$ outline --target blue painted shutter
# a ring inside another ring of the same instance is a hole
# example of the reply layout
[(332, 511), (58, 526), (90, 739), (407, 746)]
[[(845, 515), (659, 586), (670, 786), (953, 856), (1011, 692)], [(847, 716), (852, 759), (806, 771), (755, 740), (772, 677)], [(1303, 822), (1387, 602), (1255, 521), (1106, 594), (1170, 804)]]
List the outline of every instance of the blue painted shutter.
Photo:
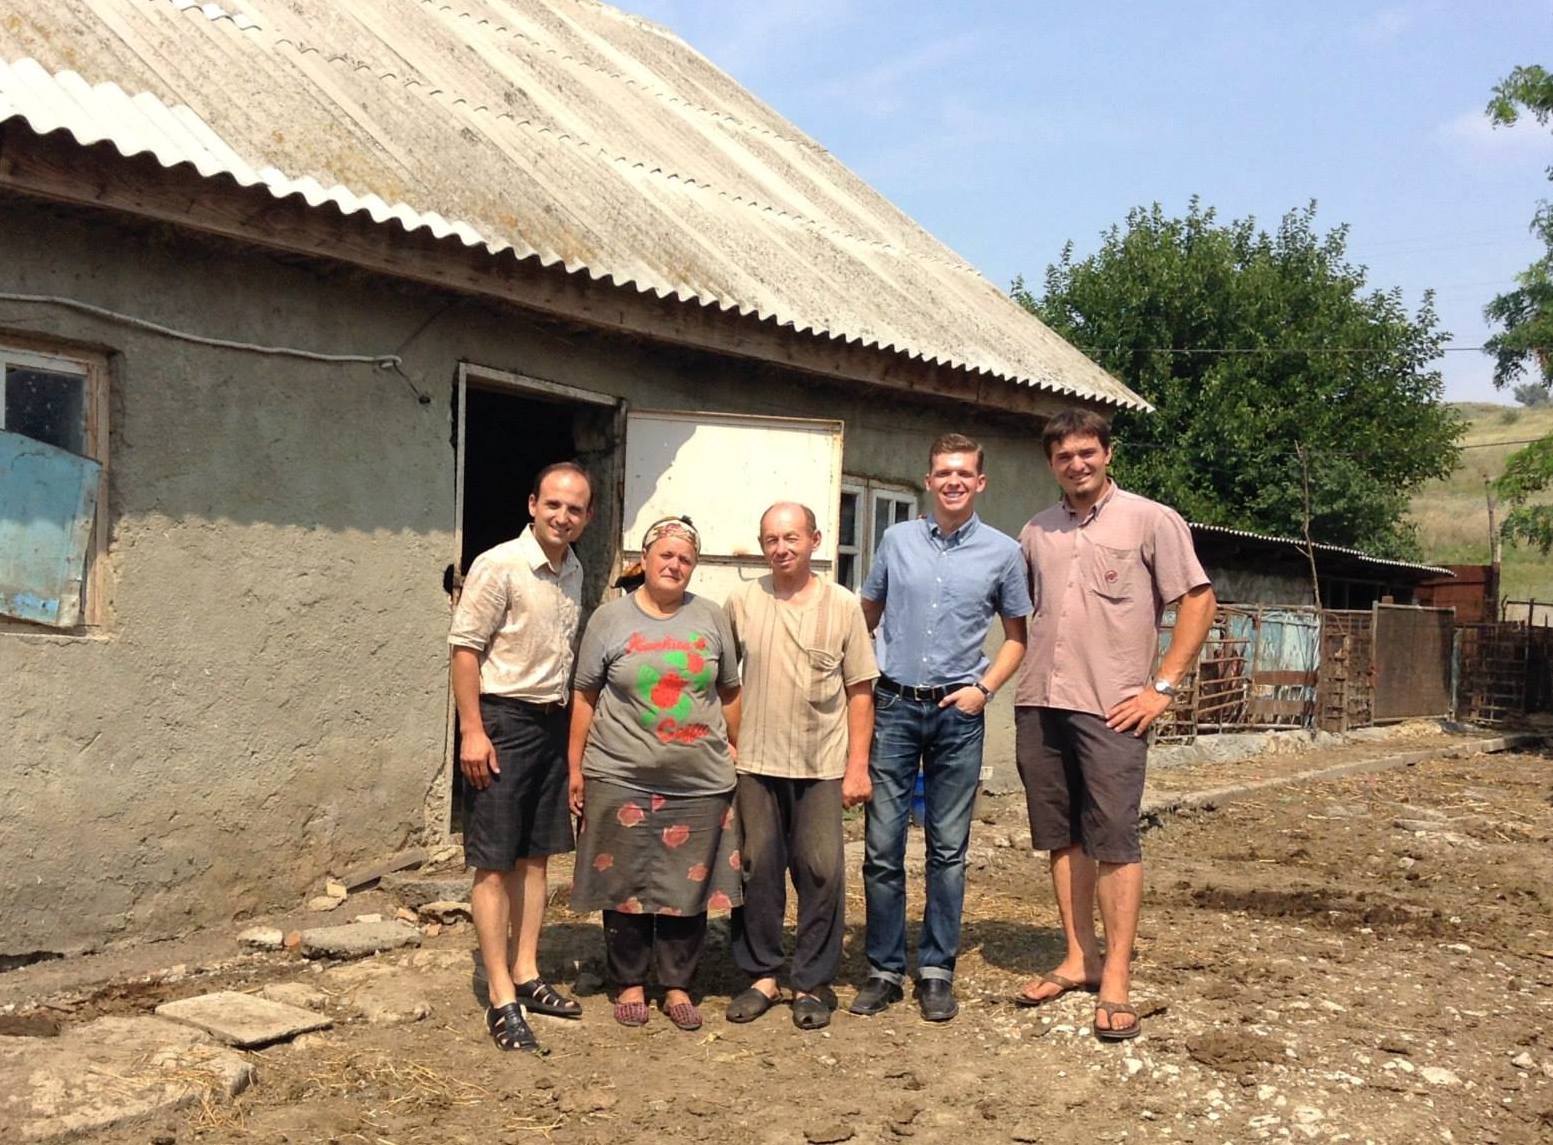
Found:
[(56, 627), (72, 627), (79, 623), (87, 549), (91, 537), (101, 470), (101, 463), (16, 433), (0, 430), (0, 614)]

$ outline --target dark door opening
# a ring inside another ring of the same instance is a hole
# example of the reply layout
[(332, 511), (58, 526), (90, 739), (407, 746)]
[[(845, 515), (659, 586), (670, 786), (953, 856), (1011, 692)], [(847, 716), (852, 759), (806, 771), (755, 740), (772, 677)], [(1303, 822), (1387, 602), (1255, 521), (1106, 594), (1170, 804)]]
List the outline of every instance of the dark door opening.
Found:
[[(519, 536), (530, 521), (528, 502), (536, 475), (547, 465), (573, 459), (589, 470), (594, 484), (594, 519), (575, 549), (585, 568), (584, 608), (589, 611), (600, 597), (615, 556), (611, 535), (619, 530), (613, 490), (616, 484), (617, 407), (612, 399), (602, 403), (568, 400), (514, 387), (478, 384), (471, 378), (455, 390), (455, 402), (462, 400), (465, 408), (455, 410), (456, 444), (461, 475), (458, 568), (448, 568), (447, 587), (453, 591), (479, 554)], [(460, 831), (463, 779), (458, 760), (460, 734), (456, 714), (449, 709), (452, 783), (450, 829)]]
[(466, 573), (476, 556), (519, 535), (530, 521), (527, 505), (534, 478), (546, 465), (575, 458), (574, 407), (563, 403), (531, 399), (525, 395), (470, 386), (466, 390), (463, 523), (459, 573)]

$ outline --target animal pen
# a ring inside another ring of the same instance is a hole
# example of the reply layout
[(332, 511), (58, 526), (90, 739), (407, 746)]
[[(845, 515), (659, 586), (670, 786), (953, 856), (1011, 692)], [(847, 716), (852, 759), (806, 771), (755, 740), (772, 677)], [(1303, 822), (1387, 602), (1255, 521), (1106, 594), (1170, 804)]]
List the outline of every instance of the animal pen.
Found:
[[(1193, 671), (1182, 682), (1174, 702), (1156, 725), (1155, 743), (1191, 744), (1199, 735), (1296, 729), (1338, 732), (1416, 718), (1457, 718), (1491, 726), (1513, 721), (1528, 712), (1553, 709), (1553, 629), (1514, 622), (1456, 625), (1454, 609), (1381, 603), (1359, 611), (1293, 606), (1220, 606)], [(1176, 617), (1168, 610), (1161, 629), (1160, 649), (1167, 646)]]

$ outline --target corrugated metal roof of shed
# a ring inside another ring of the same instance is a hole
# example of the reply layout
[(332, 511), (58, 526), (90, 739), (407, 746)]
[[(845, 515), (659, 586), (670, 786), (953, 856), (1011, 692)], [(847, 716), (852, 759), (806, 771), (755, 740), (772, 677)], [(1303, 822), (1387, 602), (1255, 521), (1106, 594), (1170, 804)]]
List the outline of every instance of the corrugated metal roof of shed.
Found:
[(110, 142), (126, 155), (150, 151), (165, 167), (189, 162), (207, 177), (227, 173), (241, 182), (419, 229), (665, 297), (747, 314), (810, 333), (1115, 405), (1146, 408), (1146, 403), (1034, 318), (826, 152), (669, 32), (591, 0), (240, 0), (53, 0), (17, 12), (0, 33), (0, 119), (19, 115), (40, 132), (66, 130), (82, 142)]
[[(1356, 559), (1365, 563), (1429, 573), (1446, 577), (1454, 577), (1455, 573), (1447, 568), (1374, 556), (1357, 549), (1320, 542), (1312, 542), (1312, 546), (1316, 551), (1336, 554)], [(1198, 522), (1189, 522), (1189, 526), (1194, 532), (1247, 539), (1252, 541), (1293, 546), (1303, 551), (1305, 543), (1302, 539), (1270, 535), (1224, 526), (1206, 524)]]

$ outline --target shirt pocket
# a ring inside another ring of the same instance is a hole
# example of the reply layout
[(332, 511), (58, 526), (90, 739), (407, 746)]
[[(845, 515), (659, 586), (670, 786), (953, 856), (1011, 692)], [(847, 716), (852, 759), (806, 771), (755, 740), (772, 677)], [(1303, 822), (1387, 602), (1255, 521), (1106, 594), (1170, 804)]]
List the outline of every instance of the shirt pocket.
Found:
[(840, 667), (843, 658), (840, 651), (827, 648), (805, 646), (803, 650), (808, 672), (807, 700), (812, 704), (822, 704), (834, 695), (838, 684)]
[(1081, 560), (1082, 583), (1087, 590), (1107, 600), (1124, 601), (1142, 596), (1147, 589), (1147, 578), (1140, 554), (1137, 550), (1090, 544)]

